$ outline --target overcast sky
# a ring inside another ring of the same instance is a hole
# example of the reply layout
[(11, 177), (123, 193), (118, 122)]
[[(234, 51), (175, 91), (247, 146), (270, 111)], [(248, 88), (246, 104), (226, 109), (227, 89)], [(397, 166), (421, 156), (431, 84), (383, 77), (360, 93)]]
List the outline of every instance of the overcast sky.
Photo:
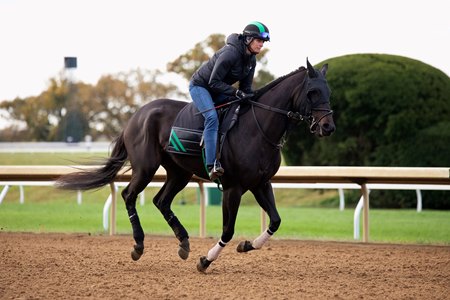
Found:
[(63, 57), (68, 56), (78, 56), (77, 80), (95, 84), (102, 74), (112, 74), (137, 68), (165, 70), (166, 64), (192, 48), (197, 43), (214, 33), (228, 34), (241, 31), (251, 21), (261, 21), (269, 27), (272, 41), (265, 46), (270, 49), (268, 69), (277, 77), (285, 74), (305, 64), (306, 56), (314, 64), (329, 58), (353, 53), (381, 53), (401, 55), (422, 61), (450, 74), (450, 17), (447, 0), (410, 1), (380, 0), (375, 1), (353, 0), (284, 1), (280, 0), (239, 1), (231, 0), (213, 1), (147, 0), (0, 0), (0, 100), (37, 95), (48, 87), (49, 78), (56, 77), (63, 67)]

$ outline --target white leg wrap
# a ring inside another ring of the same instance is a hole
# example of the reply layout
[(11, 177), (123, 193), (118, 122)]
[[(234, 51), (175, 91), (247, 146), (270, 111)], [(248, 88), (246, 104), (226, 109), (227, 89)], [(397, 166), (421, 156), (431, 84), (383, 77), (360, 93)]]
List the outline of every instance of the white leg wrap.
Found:
[(226, 244), (221, 241), (221, 240), (216, 244), (215, 244), (213, 248), (210, 249), (207, 255), (207, 259), (210, 261), (212, 261), (216, 260), (221, 252), (225, 246)]
[(252, 242), (252, 246), (256, 249), (260, 249), (269, 239), (271, 236), (266, 230), (258, 237)]

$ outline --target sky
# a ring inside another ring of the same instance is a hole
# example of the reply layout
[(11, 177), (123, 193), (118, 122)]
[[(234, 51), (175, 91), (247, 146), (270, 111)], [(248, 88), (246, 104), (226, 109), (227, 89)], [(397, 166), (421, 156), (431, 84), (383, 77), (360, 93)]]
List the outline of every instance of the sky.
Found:
[(399, 55), (419, 60), (435, 67), (450, 75), (450, 19), (447, 1), (439, 0), (416, 1), (382, 0), (373, 1), (355, 0), (296, 0), (260, 1), (164, 0), (0, 0), (0, 101), (21, 97), (36, 96), (48, 88), (50, 78), (56, 78), (63, 69), (64, 56), (77, 56), (79, 66), (74, 73), (76, 80), (94, 84), (102, 75), (113, 74), (138, 68), (152, 70), (159, 69), (165, 72), (167, 63), (174, 60), (213, 33), (228, 34), (241, 31), (249, 22), (259, 21), (268, 26), (272, 40), (264, 45), (269, 49), (267, 69), (278, 78), (306, 64), (306, 56), (314, 65), (328, 58), (357, 53), (379, 53)]

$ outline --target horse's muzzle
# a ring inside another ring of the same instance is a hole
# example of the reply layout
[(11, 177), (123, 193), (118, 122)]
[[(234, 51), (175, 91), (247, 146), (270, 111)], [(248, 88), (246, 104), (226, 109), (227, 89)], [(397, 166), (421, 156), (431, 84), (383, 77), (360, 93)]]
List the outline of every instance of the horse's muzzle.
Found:
[(318, 118), (317, 120), (313, 117), (312, 116), (312, 121), (310, 127), (310, 132), (320, 137), (326, 136), (330, 136), (335, 130), (335, 125), (332, 116), (333, 112), (334, 111), (330, 110)]
[(335, 125), (333, 124), (328, 123), (330, 122), (325, 122), (319, 126), (319, 136), (330, 136), (335, 130)]

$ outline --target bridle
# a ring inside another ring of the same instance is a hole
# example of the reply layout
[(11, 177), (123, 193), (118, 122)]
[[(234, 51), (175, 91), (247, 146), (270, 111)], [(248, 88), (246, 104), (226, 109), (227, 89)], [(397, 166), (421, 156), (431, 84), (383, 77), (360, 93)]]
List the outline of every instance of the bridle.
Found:
[[(285, 116), (290, 120), (296, 122), (307, 121), (311, 133), (316, 133), (318, 125), (323, 118), (333, 114), (333, 110), (324, 108), (317, 107), (326, 102), (314, 103), (314, 106), (312, 106), (311, 100), (307, 97), (308, 93), (316, 89), (316, 88), (312, 83), (313, 80), (308, 79), (308, 74), (302, 84), (295, 89), (292, 96), (295, 100), (294, 103), (304, 103), (307, 105), (302, 105), (297, 112), (285, 110), (251, 100), (248, 100), (252, 107), (253, 116), (259, 131), (267, 142), (273, 146), (279, 149), (283, 147), (284, 141), (280, 143), (275, 143), (270, 140), (264, 132), (257, 119), (255, 112), (255, 107), (257, 107), (269, 111), (281, 114)], [(312, 113), (314, 111), (323, 111), (324, 113), (317, 120)], [(305, 85), (308, 87), (304, 92), (300, 92)], [(303, 110), (303, 113), (299, 112)]]
[(312, 114), (309, 115), (309, 120), (305, 120), (308, 122), (310, 128), (310, 132), (314, 134), (317, 130), (317, 127), (321, 120), (326, 117), (333, 114), (333, 110), (329, 109), (321, 108), (311, 108), (311, 112), (314, 111), (321, 111), (326, 112), (323, 114), (316, 120)]

